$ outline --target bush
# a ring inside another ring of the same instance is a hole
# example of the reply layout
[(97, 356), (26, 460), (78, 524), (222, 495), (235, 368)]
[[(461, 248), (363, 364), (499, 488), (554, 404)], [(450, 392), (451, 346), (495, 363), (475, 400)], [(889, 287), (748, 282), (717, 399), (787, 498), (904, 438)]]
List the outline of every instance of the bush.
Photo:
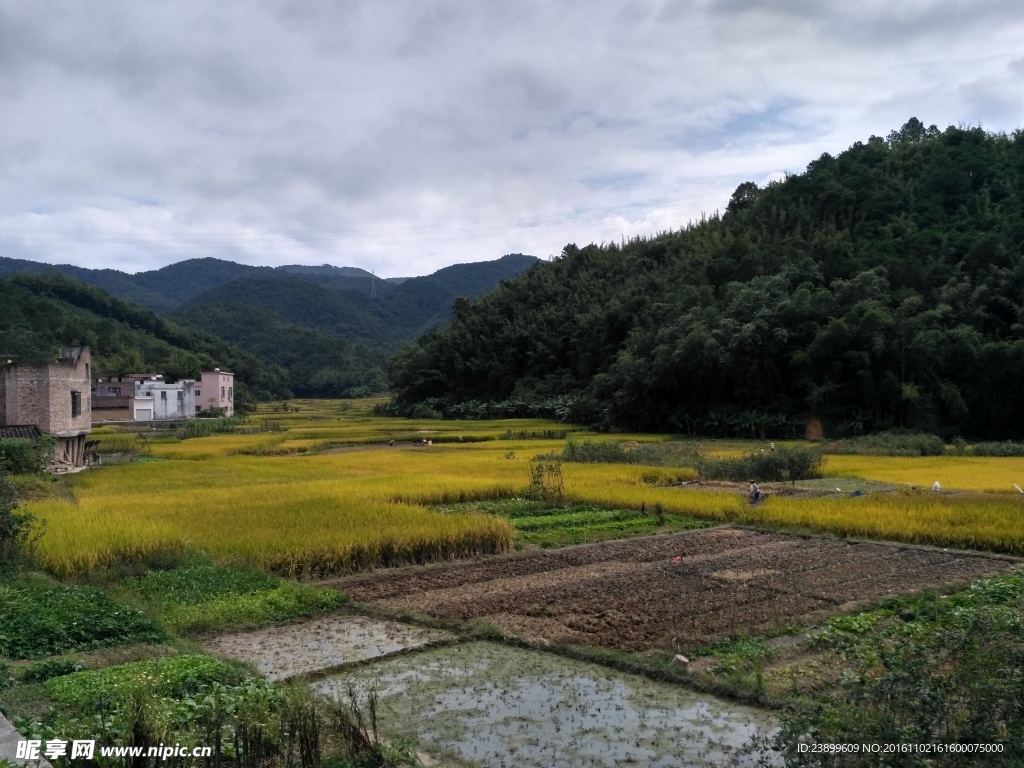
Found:
[(615, 463), (677, 467), (696, 466), (704, 455), (700, 447), (694, 443), (677, 442), (635, 443), (585, 440), (577, 443), (570, 435), (561, 456), (561, 460), (572, 463)]
[(751, 479), (759, 481), (791, 481), (820, 478), (825, 460), (821, 451), (817, 449), (807, 450), (780, 448), (774, 451), (763, 453), (753, 453), (740, 457), (705, 457), (698, 462), (697, 469), (703, 478), (739, 482), (745, 482)]
[[(31, 560), (35, 545), (42, 534), (44, 526), (32, 513), (17, 513), (17, 493), (14, 486), (0, 468), (0, 570), (5, 570)], [(3, 610), (0, 606), (0, 616)]]
[(825, 446), (825, 453), (840, 455), (861, 455), (909, 457), (920, 456), (937, 456), (945, 454), (944, 440), (935, 435), (919, 433), (884, 432), (872, 435), (852, 438), (829, 443)]
[[(903, 621), (870, 620), (863, 625), (850, 627), (833, 619), (823, 640), (848, 659), (852, 667), (840, 678), (841, 692), (806, 704), (803, 708), (785, 715), (774, 745), (784, 754), (788, 766), (877, 765), (1020, 765), (1024, 759), (1024, 742), (1014, 736), (1024, 731), (1024, 648), (1019, 640), (1024, 629), (1024, 581), (1017, 574), (982, 581), (943, 600), (929, 595), (896, 598), (884, 612)], [(852, 734), (858, 741), (880, 743), (1002, 744), (1000, 755), (961, 752), (933, 753), (926, 758), (879, 762), (877, 756), (847, 754), (838, 762), (835, 755), (800, 753), (799, 745), (809, 740), (822, 743), (849, 741)]]
[(430, 420), (442, 419), (442, 414), (433, 408), (425, 404), (416, 404), (409, 413), (409, 418), (413, 419)]
[(1024, 443), (1020, 443), (1009, 441), (1003, 442), (984, 442), (975, 444), (971, 450), (971, 454), (976, 456), (999, 457), (1020, 457), (1024, 456)]
[(195, 419), (190, 420), (175, 433), (179, 439), (183, 439), (205, 437), (217, 434), (234, 432), (241, 423), (240, 417), (223, 417), (225, 418)]
[(46, 471), (47, 466), (52, 456), (55, 440), (51, 435), (44, 435), (35, 440), (24, 438), (14, 438), (0, 439), (0, 469), (4, 469), (11, 474), (40, 474)]

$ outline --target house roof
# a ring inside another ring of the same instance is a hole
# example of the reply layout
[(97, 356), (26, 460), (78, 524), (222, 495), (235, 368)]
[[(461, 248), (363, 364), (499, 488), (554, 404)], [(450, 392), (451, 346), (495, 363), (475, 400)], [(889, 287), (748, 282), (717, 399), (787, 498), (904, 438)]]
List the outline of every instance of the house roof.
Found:
[(10, 425), (8, 426), (0, 426), (0, 439), (24, 438), (25, 439), (38, 439), (42, 434), (36, 425)]

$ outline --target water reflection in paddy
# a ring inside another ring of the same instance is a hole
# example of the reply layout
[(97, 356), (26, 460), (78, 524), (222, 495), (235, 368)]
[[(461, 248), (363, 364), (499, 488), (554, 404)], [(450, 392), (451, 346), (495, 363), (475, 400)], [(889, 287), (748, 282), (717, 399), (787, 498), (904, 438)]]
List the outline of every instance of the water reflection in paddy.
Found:
[[(759, 755), (750, 749), (752, 740), (777, 727), (771, 713), (700, 694), (683, 687), (545, 653), (486, 643), (469, 643), (386, 660), (332, 676), (314, 684), (322, 692), (344, 697), (350, 684), (363, 693), (375, 687), (378, 693), (381, 724), (391, 731), (417, 737), (425, 746), (450, 752), (482, 766), (508, 768), (515, 766), (690, 766), (757, 766)], [(776, 754), (761, 754), (769, 765), (782, 765)]]

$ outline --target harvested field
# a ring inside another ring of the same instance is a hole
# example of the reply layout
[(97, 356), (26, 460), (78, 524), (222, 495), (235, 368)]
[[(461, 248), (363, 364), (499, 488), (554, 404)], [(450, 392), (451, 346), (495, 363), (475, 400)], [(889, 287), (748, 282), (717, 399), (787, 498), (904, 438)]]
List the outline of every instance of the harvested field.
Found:
[(839, 612), (847, 604), (875, 599), (884, 595), (961, 582), (1015, 568), (1017, 563), (989, 556), (918, 547), (855, 542), (721, 527), (675, 534), (497, 557), (490, 560), (375, 572), (330, 582), (357, 600), (451, 619), (487, 621), (511, 633), (537, 640), (586, 644), (632, 651), (687, 651), (741, 633), (772, 631), (820, 611)]

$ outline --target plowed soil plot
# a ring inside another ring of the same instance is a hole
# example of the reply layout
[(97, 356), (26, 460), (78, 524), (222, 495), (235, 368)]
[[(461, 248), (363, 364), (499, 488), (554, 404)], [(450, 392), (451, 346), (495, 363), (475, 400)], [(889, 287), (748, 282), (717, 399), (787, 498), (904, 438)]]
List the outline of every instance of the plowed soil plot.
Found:
[(984, 555), (748, 531), (723, 527), (652, 537), (504, 556), (481, 561), (377, 572), (345, 578), (331, 583), (357, 600), (454, 619), (487, 621), (511, 633), (537, 640), (579, 643), (628, 650), (691, 650), (741, 632), (767, 631), (817, 611), (838, 612), (844, 604), (981, 577), (1010, 569), (1016, 564)]

